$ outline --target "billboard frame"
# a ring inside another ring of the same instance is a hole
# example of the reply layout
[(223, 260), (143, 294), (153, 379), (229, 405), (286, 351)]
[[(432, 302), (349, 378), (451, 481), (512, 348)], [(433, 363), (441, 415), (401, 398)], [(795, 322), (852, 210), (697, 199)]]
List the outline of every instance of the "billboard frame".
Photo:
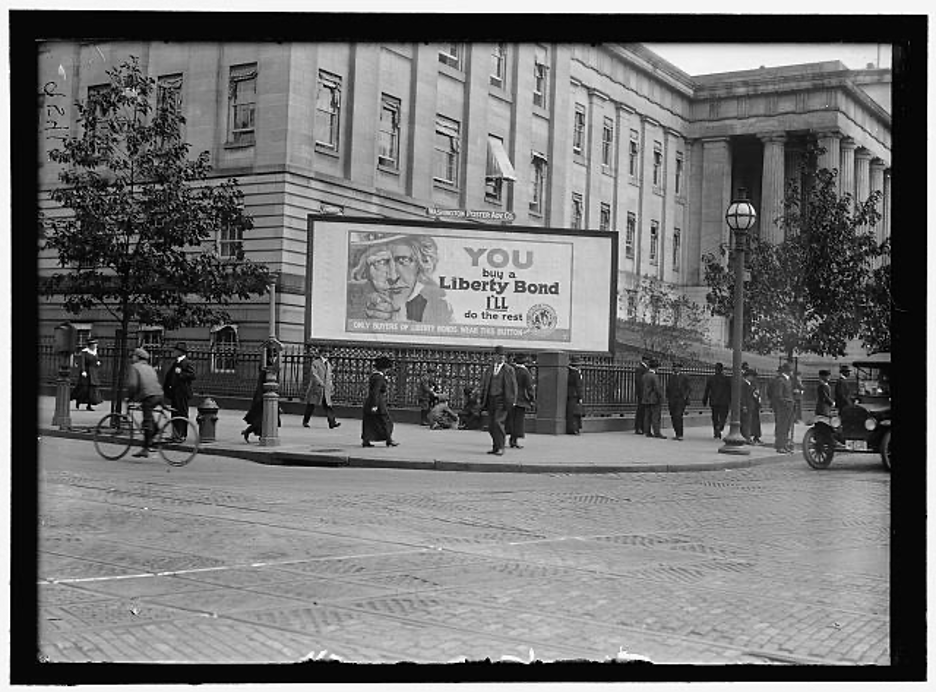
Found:
[[(454, 230), (515, 232), (536, 235), (557, 235), (608, 238), (611, 242), (611, 273), (609, 290), (608, 339), (607, 349), (603, 352), (585, 351), (578, 349), (555, 349), (578, 353), (600, 353), (613, 356), (615, 351), (616, 335), (618, 274), (619, 268), (619, 231), (604, 231), (588, 229), (573, 229), (533, 226), (516, 226), (512, 224), (498, 224), (440, 221), (425, 219), (409, 219), (316, 214), (307, 213), (307, 232), (305, 298), (303, 337), (306, 344), (313, 340), (311, 332), (313, 272), (313, 264), (316, 224), (347, 223), (388, 226), (404, 226), (428, 228), (441, 228)], [(321, 339), (322, 343), (344, 343), (374, 347), (374, 342), (345, 339)], [(441, 350), (465, 350), (465, 347), (448, 347), (414, 342), (414, 345), (421, 345)]]

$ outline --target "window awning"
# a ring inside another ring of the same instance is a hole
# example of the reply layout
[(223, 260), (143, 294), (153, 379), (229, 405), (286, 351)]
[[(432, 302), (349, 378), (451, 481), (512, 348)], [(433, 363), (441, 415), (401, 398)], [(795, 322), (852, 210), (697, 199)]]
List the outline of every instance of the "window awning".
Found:
[(489, 157), (487, 177), (492, 178), (515, 181), (517, 180), (515, 171), (503, 146), (502, 141), (493, 137), (489, 137), (488, 142), (488, 151)]

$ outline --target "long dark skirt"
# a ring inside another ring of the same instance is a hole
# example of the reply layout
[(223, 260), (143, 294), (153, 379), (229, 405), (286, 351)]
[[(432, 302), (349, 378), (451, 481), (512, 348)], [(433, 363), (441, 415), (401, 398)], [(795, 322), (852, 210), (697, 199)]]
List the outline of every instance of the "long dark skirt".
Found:
[(373, 412), (365, 408), (362, 418), (362, 440), (366, 442), (385, 441), (391, 440), (394, 426), (393, 422), (388, 413)]
[(78, 405), (84, 404), (89, 405), (97, 405), (103, 402), (103, 398), (99, 391), (99, 386), (90, 384), (87, 380), (81, 379), (72, 391), (72, 397)]

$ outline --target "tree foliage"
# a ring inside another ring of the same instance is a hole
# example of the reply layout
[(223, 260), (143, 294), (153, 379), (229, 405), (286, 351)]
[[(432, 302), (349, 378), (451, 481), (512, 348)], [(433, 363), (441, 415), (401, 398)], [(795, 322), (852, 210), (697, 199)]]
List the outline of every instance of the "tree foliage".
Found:
[(634, 314), (623, 323), (623, 329), (636, 336), (642, 349), (656, 352), (671, 357), (687, 357), (692, 353), (692, 345), (704, 342), (707, 334), (704, 308), (683, 295), (678, 295), (673, 288), (655, 276), (641, 276), (636, 295), (636, 309)]
[[(783, 242), (774, 244), (755, 236), (749, 236), (745, 262), (749, 273), (744, 292), (744, 348), (761, 354), (782, 353), (791, 358), (796, 352), (836, 357), (843, 356), (848, 341), (881, 330), (880, 311), (869, 309), (877, 294), (884, 290), (889, 295), (889, 269), (876, 272), (875, 267), (882, 263), (889, 265), (889, 243), (876, 241), (873, 226), (881, 217), (876, 208), (880, 201), (880, 192), (874, 192), (864, 202), (853, 202), (850, 194), (838, 195), (835, 170), (819, 169), (804, 196), (796, 183), (788, 183), (783, 204), (783, 215), (778, 222), (785, 235)], [(731, 317), (734, 307), (734, 272), (728, 245), (722, 245), (717, 253), (704, 256), (705, 281), (709, 289), (706, 299), (713, 315)]]
[(207, 151), (189, 159), (190, 145), (183, 140), (185, 119), (172, 98), (155, 105), (155, 81), (142, 73), (136, 57), (109, 71), (109, 84), (75, 105), (81, 134), (63, 141), (63, 146), (50, 152), (50, 160), (64, 165), (58, 177), (62, 185), (51, 191), (51, 198), (63, 208), (63, 213), (40, 215), (45, 238), (44, 248), (55, 252), (62, 271), (48, 276), (41, 290), (48, 296), (61, 295), (67, 312), (75, 315), (92, 308), (103, 308), (120, 323), (125, 336), (130, 323), (159, 324), (167, 329), (223, 323), (230, 318), (225, 308), (234, 298), (245, 299), (265, 291), (268, 268), (244, 259), (242, 253), (222, 258), (215, 247), (218, 238), (239, 238), (253, 227), (236, 180), (208, 181), (211, 168)]

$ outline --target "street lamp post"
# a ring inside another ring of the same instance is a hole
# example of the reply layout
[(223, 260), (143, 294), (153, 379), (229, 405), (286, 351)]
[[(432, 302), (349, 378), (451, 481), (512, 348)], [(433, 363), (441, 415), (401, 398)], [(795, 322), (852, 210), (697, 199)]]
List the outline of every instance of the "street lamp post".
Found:
[(272, 273), (268, 284), (269, 304), (269, 336), (264, 344), (263, 357), (266, 370), (266, 376), (263, 385), (263, 414), (261, 428), (260, 446), (279, 446), (280, 442), (278, 435), (279, 407), (278, 378), (282, 345), (276, 337), (275, 290), (277, 275)]
[(740, 431), (740, 403), (742, 387), (742, 375), (741, 371), (742, 353), (745, 248), (747, 233), (753, 226), (757, 217), (756, 211), (743, 193), (728, 206), (725, 219), (734, 236), (734, 265), (735, 272), (734, 295), (734, 324), (732, 332), (732, 390), (729, 433), (724, 439), (724, 443), (718, 451), (724, 454), (747, 455), (751, 452), (745, 448), (745, 440)]

